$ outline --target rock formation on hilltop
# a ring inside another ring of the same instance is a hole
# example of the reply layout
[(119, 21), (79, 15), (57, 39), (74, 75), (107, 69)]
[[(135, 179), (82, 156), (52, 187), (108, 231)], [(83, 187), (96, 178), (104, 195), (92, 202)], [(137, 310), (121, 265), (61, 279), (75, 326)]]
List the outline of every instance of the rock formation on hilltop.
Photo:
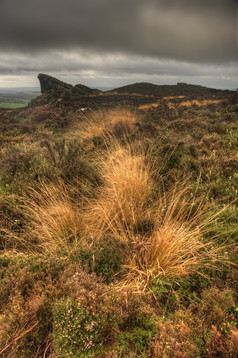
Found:
[(57, 79), (51, 76), (45, 74), (41, 74), (41, 72), (38, 76), (41, 88), (41, 93), (44, 94), (50, 91), (54, 91), (59, 93), (61, 92), (70, 91), (73, 86)]
[(85, 100), (90, 96), (100, 94), (101, 91), (96, 89), (92, 89), (82, 84), (78, 84), (74, 86), (57, 79), (51, 76), (44, 74), (40, 73), (38, 76), (39, 82), (40, 82), (41, 92), (42, 95), (33, 100), (30, 105), (32, 106), (46, 104), (55, 104), (64, 106), (75, 105), (86, 107), (90, 104), (87, 103), (92, 101)]

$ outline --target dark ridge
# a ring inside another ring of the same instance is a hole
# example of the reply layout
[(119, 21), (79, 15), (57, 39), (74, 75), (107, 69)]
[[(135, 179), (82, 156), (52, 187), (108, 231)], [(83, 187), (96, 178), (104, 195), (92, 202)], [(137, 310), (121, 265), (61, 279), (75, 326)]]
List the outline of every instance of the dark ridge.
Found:
[(92, 89), (82, 84), (78, 84), (74, 86), (66, 83), (46, 74), (39, 74), (38, 78), (40, 82), (41, 90), (42, 95), (31, 101), (29, 105), (32, 106), (37, 106), (47, 104), (52, 104), (60, 107), (83, 108), (100, 109), (98, 108), (112, 107), (119, 104), (125, 106), (138, 106), (149, 103), (153, 101), (168, 97), (177, 97), (182, 96), (191, 99), (202, 99), (221, 98), (236, 92), (208, 88), (203, 86), (187, 84), (185, 83), (177, 83), (177, 85), (158, 85), (144, 82), (132, 84), (117, 88), (109, 91), (103, 92), (96, 89)]
[(122, 87), (116, 88), (107, 92), (107, 93), (116, 92), (121, 93), (125, 93), (147, 95), (153, 95), (158, 97), (169, 96), (176, 96), (181, 95), (188, 96), (195, 95), (193, 96), (202, 95), (210, 95), (214, 94), (215, 95), (224, 94), (224, 92), (230, 93), (232, 91), (227, 91), (209, 88), (204, 86), (188, 84), (181, 82), (176, 85), (157, 85), (144, 82), (140, 82), (142, 83), (138, 83), (127, 85)]

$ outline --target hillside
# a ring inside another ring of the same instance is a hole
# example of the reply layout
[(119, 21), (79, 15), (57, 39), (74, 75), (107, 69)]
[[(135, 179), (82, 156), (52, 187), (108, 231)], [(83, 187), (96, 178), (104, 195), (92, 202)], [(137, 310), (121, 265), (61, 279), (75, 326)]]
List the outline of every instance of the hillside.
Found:
[(176, 85), (156, 85), (148, 83), (138, 83), (114, 89), (114, 90), (103, 92), (99, 90), (90, 88), (81, 84), (73, 86), (65, 83), (48, 75), (43, 74), (39, 74), (38, 78), (40, 82), (42, 95), (32, 101), (30, 106), (38, 106), (42, 104), (53, 104), (59, 107), (66, 107), (70, 106), (75, 108), (86, 107), (93, 109), (97, 109), (113, 107), (119, 103), (124, 106), (129, 106), (138, 107), (163, 101), (163, 103), (183, 103), (186, 101), (198, 100), (199, 101), (221, 101), (226, 99), (237, 101), (236, 91), (226, 91), (213, 89), (195, 85), (191, 85), (184, 83), (179, 83)]
[(135, 93), (143, 95), (152, 95), (160, 97), (169, 96), (199, 96), (199, 95), (204, 96), (221, 95), (225, 92), (230, 92), (226, 91), (218, 90), (197, 85), (193, 85), (185, 83), (177, 83), (177, 85), (158, 85), (147, 83), (137, 83), (114, 89), (113, 91), (120, 93), (128, 93), (132, 94)]
[(0, 307), (0, 356), (5, 357), (60, 357), (127, 358), (236, 357), (238, 349), (238, 274), (237, 269), (238, 169), (238, 94), (233, 91), (223, 91), (183, 83), (171, 86), (138, 83), (104, 92), (80, 84), (73, 86), (45, 74), (38, 74), (42, 93), (26, 107), (17, 109), (0, 109), (0, 260), (1, 264)]

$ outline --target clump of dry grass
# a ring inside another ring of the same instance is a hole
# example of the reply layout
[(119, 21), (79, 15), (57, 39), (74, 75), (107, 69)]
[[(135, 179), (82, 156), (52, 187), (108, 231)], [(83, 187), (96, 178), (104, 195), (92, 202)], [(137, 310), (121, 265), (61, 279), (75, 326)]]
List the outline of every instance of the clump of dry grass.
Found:
[(38, 191), (32, 189), (25, 201), (23, 209), (28, 221), (30, 224), (28, 230), (29, 241), (36, 240), (37, 246), (53, 252), (59, 249), (64, 249), (69, 250), (72, 243), (76, 244), (80, 239), (81, 220), (78, 205), (71, 200), (67, 192), (67, 190), (63, 182), (60, 182), (56, 185), (42, 185), (42, 189)]
[(116, 136), (127, 137), (135, 131), (136, 116), (131, 110), (123, 108), (114, 108), (116, 109), (104, 110), (99, 110), (89, 113), (86, 118), (79, 126), (80, 134), (81, 139), (87, 139), (91, 138), (96, 137), (110, 138)]
[(152, 216), (154, 221), (154, 226), (153, 230), (148, 238), (141, 238), (143, 244), (136, 243), (133, 250), (126, 255), (124, 269), (125, 271), (124, 284), (143, 291), (151, 287), (153, 281), (155, 283), (160, 280), (164, 280), (176, 278), (191, 274), (206, 266), (215, 267), (217, 262), (224, 261), (224, 247), (218, 244), (216, 238), (204, 239), (211, 231), (211, 224), (220, 213), (211, 212), (205, 204), (189, 198), (189, 186), (182, 187), (174, 187), (172, 192), (161, 194), (160, 198), (154, 203), (154, 211)]
[(150, 168), (145, 164), (143, 154), (141, 150), (134, 150), (131, 146), (123, 147), (117, 143), (113, 151), (111, 148), (103, 161), (99, 163), (100, 167), (102, 180), (104, 181), (104, 185), (100, 188), (96, 199), (91, 201), (87, 207), (84, 217), (86, 234), (95, 239), (100, 239), (106, 235), (120, 242), (126, 242), (134, 239), (133, 229), (138, 217), (149, 216), (148, 200), (150, 199), (152, 190), (152, 181), (150, 175)]
[(92, 240), (108, 239), (113, 241), (119, 251), (123, 265), (124, 278), (120, 283), (121, 287), (125, 285), (138, 290), (146, 290), (151, 287), (152, 282), (164, 279), (169, 279), (190, 274), (201, 266), (212, 265), (216, 261), (222, 260), (222, 248), (216, 245), (214, 238), (207, 242), (204, 238), (209, 232), (209, 226), (219, 213), (214, 214), (206, 205), (190, 197), (191, 189), (188, 184), (175, 186), (170, 192), (160, 193), (156, 198), (153, 192), (152, 167), (148, 163), (142, 150), (136, 150), (129, 146), (125, 147), (117, 145), (115, 149), (111, 149), (101, 164), (101, 169), (104, 185), (100, 188), (96, 199), (90, 202), (84, 215), (85, 230), (84, 234)]

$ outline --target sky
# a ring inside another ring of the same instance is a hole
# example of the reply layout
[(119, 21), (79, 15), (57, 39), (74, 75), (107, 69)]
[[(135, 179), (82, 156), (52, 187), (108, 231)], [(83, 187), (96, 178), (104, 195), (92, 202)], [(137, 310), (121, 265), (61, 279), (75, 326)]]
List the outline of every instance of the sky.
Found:
[(179, 82), (199, 84), (214, 88), (233, 89), (238, 88), (238, 0), (20, 0), (0, 0), (0, 88), (25, 87), (39, 86), (37, 73), (46, 73), (72, 84), (82, 84), (95, 88), (112, 88), (136, 82), (148, 82), (158, 84), (175, 84)]

